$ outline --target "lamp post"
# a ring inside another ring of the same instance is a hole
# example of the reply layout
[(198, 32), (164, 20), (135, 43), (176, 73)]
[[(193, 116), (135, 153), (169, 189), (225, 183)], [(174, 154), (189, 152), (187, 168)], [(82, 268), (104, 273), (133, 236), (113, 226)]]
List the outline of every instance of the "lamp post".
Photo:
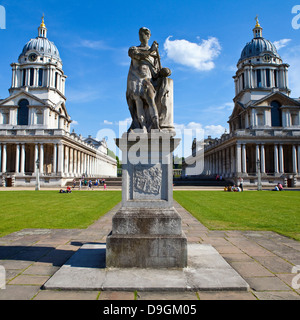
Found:
[(38, 191), (40, 190), (40, 175), (39, 177), (40, 171), (40, 162), (39, 157), (36, 162), (36, 185), (35, 190)]
[(262, 190), (261, 172), (261, 166), (260, 159), (258, 158), (256, 163), (257, 165), (257, 190), (260, 191)]

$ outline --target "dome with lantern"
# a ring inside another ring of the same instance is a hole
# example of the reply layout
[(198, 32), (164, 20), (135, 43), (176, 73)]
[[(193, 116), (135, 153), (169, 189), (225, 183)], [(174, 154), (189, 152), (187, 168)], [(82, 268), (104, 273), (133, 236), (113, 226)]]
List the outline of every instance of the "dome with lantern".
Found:
[(54, 43), (50, 41), (47, 37), (47, 29), (44, 22), (44, 16), (43, 16), (41, 25), (38, 29), (38, 37), (32, 39), (25, 45), (21, 54), (18, 59), (27, 61), (27, 58), (31, 62), (36, 61), (38, 57), (43, 58), (48, 58), (51, 60), (53, 59), (62, 62), (57, 48)]
[(249, 42), (248, 42), (242, 51), (241, 56), (239, 60), (239, 63), (243, 61), (243, 60), (250, 59), (254, 57), (257, 57), (267, 55), (271, 57), (281, 59), (280, 55), (278, 53), (275, 45), (270, 41), (264, 38), (263, 39), (262, 32), (263, 28), (261, 27), (259, 23), (258, 18), (256, 18), (256, 25), (254, 29), (253, 28), (254, 38)]

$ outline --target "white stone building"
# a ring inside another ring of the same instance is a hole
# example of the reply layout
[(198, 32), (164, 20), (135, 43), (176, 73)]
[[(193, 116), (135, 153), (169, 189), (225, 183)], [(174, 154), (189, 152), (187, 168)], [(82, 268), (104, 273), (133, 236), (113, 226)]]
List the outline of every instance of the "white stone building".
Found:
[(62, 62), (57, 47), (47, 37), (47, 29), (43, 20), (38, 30), (38, 37), (29, 41), (24, 47), (17, 63), (12, 63), (12, 82), (9, 90), (10, 96), (4, 100), (0, 100), (0, 176), (3, 186), (35, 186), (37, 167), (36, 163), (39, 159), (40, 186), (63, 186), (70, 180), (83, 175), (90, 177), (117, 177), (117, 161), (107, 155), (107, 146), (100, 142), (98, 146), (89, 143), (75, 133), (70, 133), (70, 125), (72, 121), (66, 107), (65, 86), (66, 76), (62, 68)]
[(234, 77), (235, 87), (234, 109), (229, 119), (230, 134), (225, 133), (220, 139), (210, 142), (205, 148), (204, 174), (220, 175), (236, 183), (239, 177), (243, 177), (245, 185), (256, 186), (258, 179), (258, 171), (260, 166), (263, 186), (273, 186), (278, 183), (291, 187), (300, 186), (300, 98), (294, 99), (290, 97), (290, 91), (288, 83), (288, 71), (289, 65), (283, 62), (274, 45), (262, 37), (262, 28), (258, 22), (253, 30), (254, 36), (251, 42), (247, 43), (237, 64), (238, 69)]

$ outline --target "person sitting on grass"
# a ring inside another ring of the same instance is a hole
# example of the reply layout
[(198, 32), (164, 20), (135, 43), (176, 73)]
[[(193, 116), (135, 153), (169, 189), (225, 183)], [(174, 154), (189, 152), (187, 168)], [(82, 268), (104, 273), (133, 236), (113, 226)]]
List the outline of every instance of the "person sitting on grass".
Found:
[(283, 191), (283, 187), (281, 183), (278, 183), (278, 187), (279, 191)]
[(277, 185), (276, 185), (274, 189), (271, 191), (279, 191), (279, 189)]
[(67, 193), (72, 193), (71, 188), (69, 185), (67, 188)]

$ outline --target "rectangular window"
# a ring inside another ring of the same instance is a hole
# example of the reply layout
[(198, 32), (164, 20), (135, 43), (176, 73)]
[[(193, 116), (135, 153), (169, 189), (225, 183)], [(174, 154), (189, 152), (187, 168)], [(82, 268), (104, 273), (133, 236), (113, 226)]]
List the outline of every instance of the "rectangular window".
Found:
[(278, 86), (278, 74), (276, 69), (274, 72), (274, 82), (276, 89)]
[(294, 113), (292, 113), (291, 116), (292, 126), (298, 126), (299, 124), (299, 119), (298, 114)]
[(260, 88), (262, 87), (262, 81), (261, 74), (261, 70), (258, 70), (256, 71), (257, 75), (257, 87)]
[(257, 116), (257, 122), (258, 126), (264, 126), (265, 122), (264, 124), (264, 114), (262, 113), (258, 113)]
[(25, 68), (22, 72), (22, 86), (24, 87), (26, 84), (26, 70)]
[(5, 124), (9, 124), (9, 113), (2, 113), (3, 122), (4, 126)]
[(40, 87), (43, 86), (43, 69), (39, 69), (39, 84), (38, 84)]
[(36, 122), (37, 120), (36, 124), (38, 125), (42, 125), (43, 123), (43, 113), (39, 111), (36, 113)]
[(268, 69), (266, 69), (266, 81), (267, 83), (266, 84), (268, 88), (271, 87), (270, 76), (270, 70)]
[(245, 89), (245, 76), (243, 72), (242, 75), (242, 89)]
[(55, 87), (57, 90), (58, 80), (58, 74), (56, 71), (55, 76)]
[(30, 86), (33, 86), (34, 84), (34, 70), (32, 67), (30, 70)]

